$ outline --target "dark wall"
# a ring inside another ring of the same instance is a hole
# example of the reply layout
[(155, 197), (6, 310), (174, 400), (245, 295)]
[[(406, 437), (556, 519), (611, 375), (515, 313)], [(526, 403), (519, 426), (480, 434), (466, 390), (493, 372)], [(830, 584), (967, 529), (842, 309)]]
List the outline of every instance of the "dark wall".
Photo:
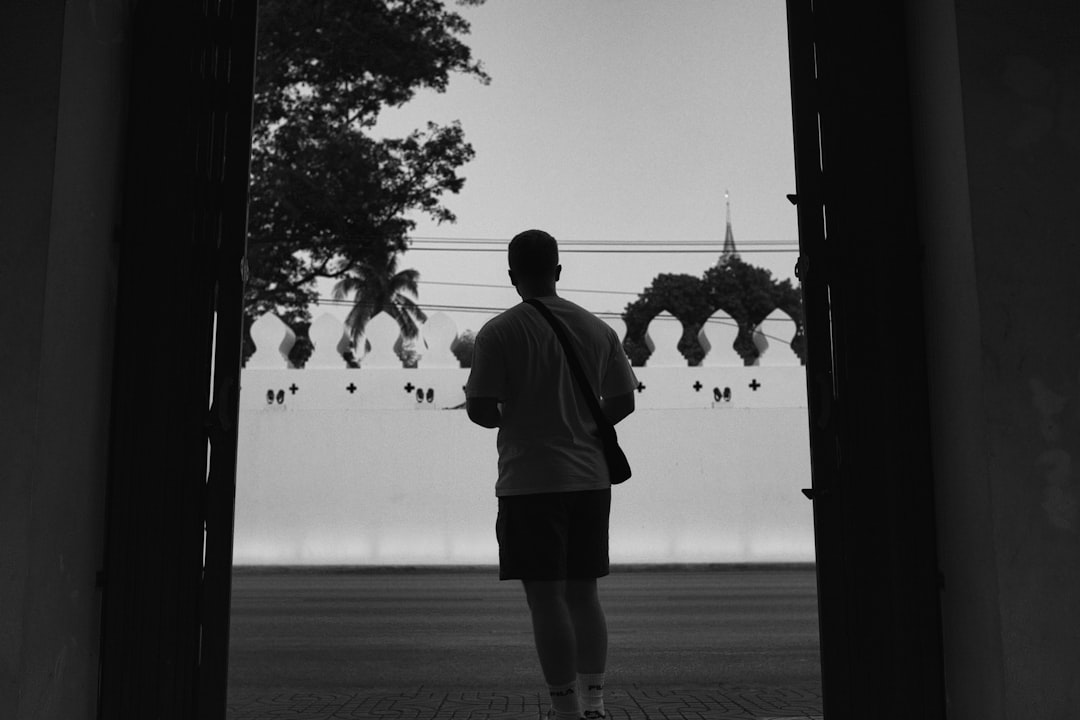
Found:
[(89, 718), (95, 716), (100, 607), (95, 573), (101, 568), (115, 275), (114, 248), (126, 90), (127, 12), (117, 4), (49, 1), (5, 3), (0, 11), (0, 156), (0, 275), (3, 383), (0, 419), (0, 661), (0, 715), (6, 718)]
[(926, 254), (924, 266), (938, 531), (944, 583), (942, 597), (949, 718), (1072, 717), (1080, 699), (1080, 639), (1074, 608), (1080, 607), (1078, 488), (1071, 462), (1080, 446), (1080, 301), (1075, 272), (1080, 263), (1080, 131), (1080, 6), (1073, 3), (1003, 1), (942, 3), (909, 2), (914, 68), (912, 95), (916, 112), (920, 229)]
[(924, 288), (939, 557), (944, 582), (941, 593), (949, 718), (1005, 719), (1005, 682), (996, 558), (993, 535), (993, 505), (988, 482), (988, 453), (982, 373), (982, 342), (971, 213), (967, 149), (964, 130), (964, 107), (954, 4), (928, 0), (909, 3), (912, 94), (918, 188), (919, 231), (924, 257), (922, 273)]
[(1080, 704), (1080, 624), (1075, 620), (1080, 596), (1080, 484), (1072, 464), (1080, 451), (1080, 166), (1080, 3), (995, 1), (957, 3), (957, 23), (980, 338), (986, 481), (991, 502), (992, 544), (985, 549), (996, 557), (1007, 717), (1068, 717)]

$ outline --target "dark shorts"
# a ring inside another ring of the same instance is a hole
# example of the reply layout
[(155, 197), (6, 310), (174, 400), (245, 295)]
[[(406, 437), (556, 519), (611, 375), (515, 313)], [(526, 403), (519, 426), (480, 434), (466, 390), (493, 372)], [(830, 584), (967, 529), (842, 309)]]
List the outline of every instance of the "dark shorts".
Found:
[(598, 490), (499, 497), (496, 530), (499, 545), (500, 579), (543, 580), (588, 579), (609, 575), (608, 538), (611, 490)]

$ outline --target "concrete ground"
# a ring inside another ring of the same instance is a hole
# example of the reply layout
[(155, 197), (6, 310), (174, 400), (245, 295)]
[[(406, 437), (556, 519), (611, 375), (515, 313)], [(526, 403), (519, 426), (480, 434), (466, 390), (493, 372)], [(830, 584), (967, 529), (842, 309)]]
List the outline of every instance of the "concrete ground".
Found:
[[(520, 583), (498, 581), (494, 568), (377, 570), (335, 569), (238, 570), (234, 578), (229, 705), (232, 720), (263, 718), (536, 718), (547, 704)], [(605, 704), (610, 718), (804, 718), (821, 716), (820, 675), (814, 575), (812, 568), (716, 568), (618, 569), (599, 582), (611, 635)]]

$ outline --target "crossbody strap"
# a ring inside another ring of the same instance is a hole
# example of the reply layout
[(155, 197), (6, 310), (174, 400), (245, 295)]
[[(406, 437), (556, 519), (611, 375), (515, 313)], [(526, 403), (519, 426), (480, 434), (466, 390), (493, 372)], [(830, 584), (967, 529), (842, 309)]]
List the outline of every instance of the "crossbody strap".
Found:
[(551, 326), (562, 346), (570, 368), (580, 392), (584, 395), (598, 428), (611, 428), (611, 423), (604, 414), (597, 397), (593, 391), (567, 335), (563, 325), (545, 305), (535, 298), (532, 298), (524, 301), (537, 309)]

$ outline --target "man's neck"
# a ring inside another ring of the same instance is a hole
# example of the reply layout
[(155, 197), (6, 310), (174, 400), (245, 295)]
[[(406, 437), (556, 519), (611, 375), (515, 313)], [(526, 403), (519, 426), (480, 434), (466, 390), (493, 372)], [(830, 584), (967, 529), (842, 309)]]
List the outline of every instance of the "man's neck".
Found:
[(548, 288), (522, 290), (519, 293), (523, 301), (537, 298), (558, 297), (554, 287)]

